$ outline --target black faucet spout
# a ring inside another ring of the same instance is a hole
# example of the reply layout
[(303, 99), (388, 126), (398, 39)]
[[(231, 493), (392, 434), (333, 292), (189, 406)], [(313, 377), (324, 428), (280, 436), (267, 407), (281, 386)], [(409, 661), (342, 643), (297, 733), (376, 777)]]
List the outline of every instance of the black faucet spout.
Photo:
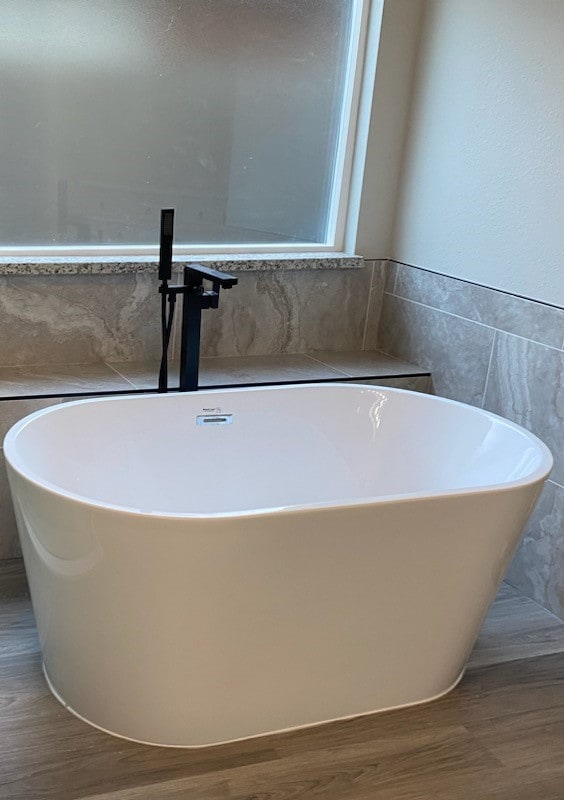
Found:
[(215, 270), (200, 264), (188, 264), (183, 268), (188, 271), (190, 280), (198, 280), (201, 285), (202, 279), (206, 279), (212, 282), (215, 292), (217, 287), (228, 289), (238, 284), (238, 279), (230, 274)]
[[(238, 279), (232, 275), (212, 269), (201, 264), (185, 264), (183, 271), (183, 283), (179, 285), (168, 285), (172, 272), (172, 249), (174, 209), (163, 209), (161, 213), (161, 237), (159, 266), (160, 292), (162, 296), (162, 322), (163, 352), (159, 377), (159, 392), (168, 392), (168, 364), (167, 355), (172, 325), (176, 297), (181, 294), (183, 299), (182, 314), (179, 391), (194, 391), (198, 390), (200, 351), (201, 325), (201, 310), (218, 308), (220, 289), (230, 289), (238, 283)], [(212, 283), (212, 289), (204, 289), (204, 280)], [(168, 318), (166, 311), (167, 300), (169, 305)]]
[[(231, 275), (208, 268), (200, 264), (189, 264), (184, 267), (184, 280), (182, 288), (183, 302), (181, 337), (180, 376), (179, 387), (180, 391), (197, 391), (199, 383), (200, 340), (201, 334), (201, 313), (203, 309), (218, 308), (221, 288), (228, 289), (237, 284), (239, 280)], [(212, 290), (204, 290), (203, 280), (212, 281)]]

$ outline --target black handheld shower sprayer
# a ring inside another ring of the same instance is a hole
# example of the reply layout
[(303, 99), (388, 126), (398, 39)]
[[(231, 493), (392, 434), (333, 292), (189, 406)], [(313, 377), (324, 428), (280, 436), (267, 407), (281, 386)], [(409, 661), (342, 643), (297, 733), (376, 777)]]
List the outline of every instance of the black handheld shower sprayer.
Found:
[[(159, 264), (159, 279), (161, 283), (159, 290), (161, 294), (161, 323), (162, 355), (160, 367), (158, 388), (159, 392), (168, 392), (168, 350), (174, 317), (174, 310), (176, 299), (176, 293), (170, 293), (168, 284), (172, 276), (172, 258), (174, 223), (174, 209), (161, 209)], [(167, 315), (167, 298), (169, 305), (169, 310)]]
[(170, 280), (172, 275), (172, 256), (174, 229), (174, 209), (161, 209), (161, 216), (160, 241), (159, 266), (159, 280), (164, 281)]
[[(199, 264), (188, 264), (183, 267), (183, 285), (169, 285), (172, 275), (172, 261), (174, 226), (174, 209), (161, 209), (159, 269), (161, 308), (162, 355), (159, 373), (159, 392), (168, 392), (168, 349), (173, 325), (176, 297), (180, 293), (183, 297), (179, 391), (196, 391), (198, 387), (200, 348), (201, 314), (203, 309), (218, 308), (220, 288), (228, 289), (237, 284), (238, 279), (228, 274), (211, 269)], [(205, 290), (203, 286), (204, 279), (212, 283), (211, 290)]]

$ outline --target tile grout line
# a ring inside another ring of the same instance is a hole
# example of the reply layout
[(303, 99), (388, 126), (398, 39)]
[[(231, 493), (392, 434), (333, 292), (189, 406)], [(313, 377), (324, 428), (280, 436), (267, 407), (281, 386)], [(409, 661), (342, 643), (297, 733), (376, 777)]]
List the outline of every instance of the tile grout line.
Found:
[(554, 309), (558, 311), (564, 311), (564, 306), (544, 301), (491, 286), (459, 277), (418, 265), (412, 264), (394, 259), (390, 259), (396, 264), (404, 266), (410, 269), (416, 270), (440, 277), (446, 278), (452, 281), (476, 287), (484, 290), (519, 299), (529, 303), (543, 306)]
[(105, 365), (111, 369), (131, 386), (136, 389), (139, 388), (138, 386), (131, 381), (114, 367), (113, 367), (111, 363), (105, 362), (104, 363)]
[(503, 330), (479, 321), (433, 306), (399, 295), (392, 294), (389, 292), (384, 292), (397, 299), (450, 316), (500, 333), (520, 339), (541, 347), (545, 347), (560, 353), (564, 352), (562, 348), (532, 339), (509, 331)]
[(328, 364), (306, 353), (305, 356), (315, 362), (322, 365), (326, 368), (333, 370), (347, 377), (353, 377), (348, 373), (338, 368)]
[[(385, 260), (385, 265), (382, 276), (382, 291), (380, 296), (380, 300), (378, 308), (377, 317), (376, 342), (376, 349), (379, 345), (380, 335), (380, 323), (383, 306), (385, 292), (384, 292), (387, 270), (389, 264), (389, 260)], [(397, 273), (396, 278), (397, 280)]]
[(554, 480), (550, 478), (548, 478), (546, 482), (551, 483), (559, 488), (564, 490), (564, 485), (561, 484)]
[(371, 303), (372, 290), (374, 278), (375, 266), (376, 261), (372, 261), (372, 269), (367, 301), (364, 324), (363, 335), (361, 346), (361, 350), (364, 351), (365, 347), (366, 338), (369, 315)]
[(492, 364), (498, 330), (494, 329), (494, 334), (492, 340), (491, 348), (488, 365), (484, 386), (482, 402), (481, 407), (483, 410), (485, 407), (485, 402), (488, 384)]
[(393, 262), (396, 263), (396, 270), (393, 283), (392, 294), (396, 296), (396, 292), (399, 274), (400, 268), (402, 265), (397, 262)]

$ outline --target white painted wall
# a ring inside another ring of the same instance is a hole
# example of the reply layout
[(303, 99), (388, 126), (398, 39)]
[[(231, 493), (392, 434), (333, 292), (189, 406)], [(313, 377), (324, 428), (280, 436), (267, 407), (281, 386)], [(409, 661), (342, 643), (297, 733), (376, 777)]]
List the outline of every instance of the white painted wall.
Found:
[(392, 257), (408, 263), (544, 301), (564, 305), (564, 2), (560, 0), (426, 0), (411, 116), (396, 218)]
[(355, 251), (367, 258), (388, 258), (391, 253), (394, 214), (411, 101), (418, 40), (424, 0), (384, 0), (383, 12), (374, 92)]

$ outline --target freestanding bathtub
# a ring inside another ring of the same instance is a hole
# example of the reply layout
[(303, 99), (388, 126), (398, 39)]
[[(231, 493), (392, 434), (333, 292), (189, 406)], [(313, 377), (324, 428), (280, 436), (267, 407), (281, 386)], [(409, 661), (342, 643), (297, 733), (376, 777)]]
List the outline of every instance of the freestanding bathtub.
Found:
[(4, 447), (47, 679), (57, 699), (81, 718), (110, 733), (147, 743), (187, 747), (207, 745), (427, 701), (450, 690), (460, 678), (473, 643), (553, 460), (547, 448), (530, 433), (492, 414), (448, 400), (405, 391), (355, 385), (327, 384), (84, 400), (42, 410), (20, 421), (8, 432)]

